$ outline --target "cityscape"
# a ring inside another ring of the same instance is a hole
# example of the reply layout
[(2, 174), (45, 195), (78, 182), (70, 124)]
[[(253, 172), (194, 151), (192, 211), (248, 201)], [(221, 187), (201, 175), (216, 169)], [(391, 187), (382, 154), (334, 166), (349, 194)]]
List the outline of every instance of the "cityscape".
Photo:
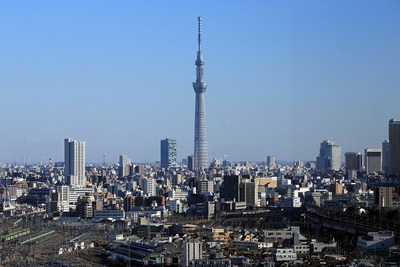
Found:
[[(24, 53), (20, 29), (24, 28), (32, 47), (58, 42), (57, 47), (47, 47), (49, 55), (66, 44), (76, 52), (97, 41), (102, 48), (92, 48), (96, 63), (81, 62), (71, 69), (65, 66), (61, 75), (44, 52), (20, 61), (28, 67), (10, 64), (9, 57), (3, 53), (6, 64), (0, 65), (3, 102), (1, 109), (3, 125), (0, 147), (0, 266), (179, 266), (186, 267), (281, 266), (400, 266), (400, 115), (398, 107), (399, 61), (400, 3), (389, 1), (381, 5), (351, 1), (348, 5), (316, 2), (272, 2), (244, 5), (234, 1), (228, 14), (221, 14), (229, 4), (223, 1), (213, 7), (210, 3), (182, 4), (180, 13), (170, 4), (161, 3), (155, 10), (142, 3), (96, 4), (90, 1), (79, 6), (60, 4), (39, 7), (26, 3), (26, 10), (7, 3), (0, 4), (0, 32), (6, 36), (4, 45), (15, 57), (19, 48)], [(105, 51), (126, 58), (134, 55), (143, 62), (129, 78), (125, 63), (113, 61)], [(267, 32), (255, 33), (260, 39), (248, 39), (250, 46), (225, 58), (223, 51), (244, 44), (254, 29), (243, 26), (250, 21)], [(291, 67), (262, 68), (277, 58), (283, 65), (288, 60), (280, 49), (280, 45), (292, 52)], [(147, 46), (140, 51), (118, 54), (117, 49), (130, 42)], [(221, 22), (230, 17), (233, 26), (220, 34), (212, 26)], [(130, 26), (136, 28), (136, 38), (107, 42), (114, 37), (122, 38)], [(84, 27), (105, 28), (101, 31), (78, 33), (80, 21)], [(324, 52), (324, 37), (327, 45), (337, 38), (331, 55)], [(309, 83), (299, 78), (304, 74), (309, 81), (308, 67), (318, 76)], [(286, 47), (283, 34), (287, 26), (293, 43)], [(261, 48), (266, 42), (277, 42), (276, 51)], [(318, 68), (316, 63), (328, 59), (332, 69)], [(319, 28), (315, 21), (330, 27), (312, 32), (300, 28)], [(113, 19), (133, 23), (115, 29)], [(144, 89), (128, 94), (128, 82)], [(147, 92), (155, 87), (146, 84), (154, 84), (171, 92)], [(47, 10), (42, 21), (34, 11), (38, 8)], [(102, 81), (95, 85), (89, 82), (91, 74)], [(312, 54), (312, 58), (301, 67), (297, 63)], [(254, 57), (254, 68), (247, 64), (246, 57)], [(29, 60), (46, 63), (30, 68)], [(304, 54), (294, 52), (314, 43)], [(96, 61), (99, 50), (108, 60)], [(54, 84), (59, 84), (59, 91), (48, 94)], [(28, 18), (11, 24), (13, 16)], [(281, 23), (258, 25), (265, 19)], [(355, 44), (364, 44), (352, 50), (354, 58), (347, 51)], [(285, 96), (284, 84), (294, 87)], [(189, 60), (183, 71), (176, 65)], [(220, 38), (224, 45), (218, 46), (213, 38)], [(138, 17), (128, 20), (133, 9)], [(322, 98), (310, 100), (312, 92)], [(59, 55), (59, 64), (69, 60)], [(154, 66), (159, 56), (162, 68)], [(20, 80), (14, 77), (19, 70), (22, 75)], [(308, 34), (304, 39), (295, 30)], [(29, 28), (27, 21), (33, 18), (33, 26)], [(362, 94), (352, 88), (362, 86)], [(171, 51), (183, 53), (174, 58)], [(353, 17), (353, 10), (363, 11)], [(153, 21), (147, 17), (150, 13), (155, 17)], [(336, 32), (333, 38), (326, 31)], [(161, 22), (168, 17), (173, 22)], [(69, 54), (71, 63), (77, 60)], [(83, 84), (74, 87), (72, 81)], [(111, 79), (104, 78), (109, 71)], [(116, 85), (106, 89), (115, 80)], [(345, 60), (336, 62), (342, 55)], [(67, 17), (68, 24), (61, 23)]]

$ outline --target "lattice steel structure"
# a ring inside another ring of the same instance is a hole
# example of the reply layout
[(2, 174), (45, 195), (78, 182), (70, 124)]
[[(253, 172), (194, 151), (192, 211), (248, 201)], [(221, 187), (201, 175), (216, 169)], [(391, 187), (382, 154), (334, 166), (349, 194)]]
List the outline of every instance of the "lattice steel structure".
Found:
[(196, 80), (193, 84), (193, 87), (196, 94), (195, 111), (195, 122), (194, 145), (194, 171), (201, 171), (209, 167), (207, 142), (206, 131), (205, 105), (204, 100), (204, 96), (207, 86), (207, 85), (204, 79), (204, 62), (202, 53), (201, 48), (201, 17), (198, 17), (198, 47), (197, 58), (195, 62), (196, 68)]

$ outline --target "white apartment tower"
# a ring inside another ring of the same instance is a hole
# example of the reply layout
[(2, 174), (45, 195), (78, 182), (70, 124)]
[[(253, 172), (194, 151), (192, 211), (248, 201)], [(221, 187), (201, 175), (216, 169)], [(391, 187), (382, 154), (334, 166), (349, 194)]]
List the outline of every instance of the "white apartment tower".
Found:
[(66, 184), (72, 187), (84, 187), (86, 183), (85, 168), (85, 141), (77, 141), (71, 138), (66, 138), (64, 141), (64, 160), (65, 164), (64, 175)]
[(202, 244), (200, 240), (196, 239), (188, 239), (190, 240), (185, 240), (183, 243), (183, 248), (181, 261), (182, 267), (188, 267), (190, 263), (191, 260), (196, 259), (202, 259)]

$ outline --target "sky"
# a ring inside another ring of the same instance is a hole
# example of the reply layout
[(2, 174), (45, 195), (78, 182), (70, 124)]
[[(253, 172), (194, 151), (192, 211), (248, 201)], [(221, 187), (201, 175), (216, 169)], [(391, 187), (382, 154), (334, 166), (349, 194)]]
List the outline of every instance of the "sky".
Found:
[(388, 138), (388, 122), (390, 118), (400, 119), (400, 1), (238, 1), (232, 0), (210, 1), (108, 1), (104, 0), (34, 1), (5, 0), (0, 2), (0, 163), (38, 162), (63, 161), (63, 138), (69, 138), (86, 141), (86, 162), (102, 162), (104, 154), (108, 163), (118, 162), (118, 155), (127, 155), (135, 162), (152, 162), (160, 160), (160, 139), (171, 138), (177, 140), (178, 161), (193, 153), (195, 94), (191, 83), (195, 80), (195, 65), (197, 46), (197, 17), (202, 16), (202, 48), (205, 61), (204, 76), (208, 86), (205, 95), (206, 119), (209, 159), (219, 158), (234, 161), (265, 161), (267, 155), (275, 155), (278, 160), (315, 160), (321, 141), (329, 139), (339, 144), (343, 151), (363, 152), (365, 148), (380, 148), (382, 141)]

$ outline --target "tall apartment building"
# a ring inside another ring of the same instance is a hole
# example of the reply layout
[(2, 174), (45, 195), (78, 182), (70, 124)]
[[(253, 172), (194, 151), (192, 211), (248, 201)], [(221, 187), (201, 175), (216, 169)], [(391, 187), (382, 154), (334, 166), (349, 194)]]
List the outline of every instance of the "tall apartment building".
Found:
[(161, 141), (161, 168), (167, 168), (165, 169), (171, 168), (175, 168), (177, 164), (177, 145), (176, 140), (167, 138), (168, 139), (162, 140)]
[(181, 266), (183, 267), (187, 267), (190, 265), (190, 261), (196, 259), (202, 259), (202, 244), (200, 240), (196, 239), (188, 239), (183, 242), (183, 248), (181, 262)]
[(86, 185), (85, 166), (85, 141), (77, 141), (71, 138), (64, 139), (64, 159), (65, 165), (64, 174), (65, 180), (67, 185), (74, 187), (83, 187)]
[(399, 177), (400, 175), (400, 121), (396, 121), (392, 118), (389, 122), (389, 176), (394, 176)]
[(69, 186), (61, 185), (62, 186), (57, 186), (57, 191), (60, 195), (59, 202), (60, 200), (59, 206), (60, 204), (60, 210), (65, 212), (69, 211)]
[(382, 171), (382, 153), (381, 149), (372, 149), (368, 148), (366, 149), (365, 150), (364, 156), (365, 160), (365, 168), (367, 172), (367, 173), (371, 173), (378, 172)]
[(321, 143), (320, 148), (320, 152), (318, 157), (317, 158), (317, 169), (321, 171), (332, 170), (338, 171), (340, 169), (341, 165), (341, 149), (339, 145), (332, 141), (328, 140), (325, 140)]

